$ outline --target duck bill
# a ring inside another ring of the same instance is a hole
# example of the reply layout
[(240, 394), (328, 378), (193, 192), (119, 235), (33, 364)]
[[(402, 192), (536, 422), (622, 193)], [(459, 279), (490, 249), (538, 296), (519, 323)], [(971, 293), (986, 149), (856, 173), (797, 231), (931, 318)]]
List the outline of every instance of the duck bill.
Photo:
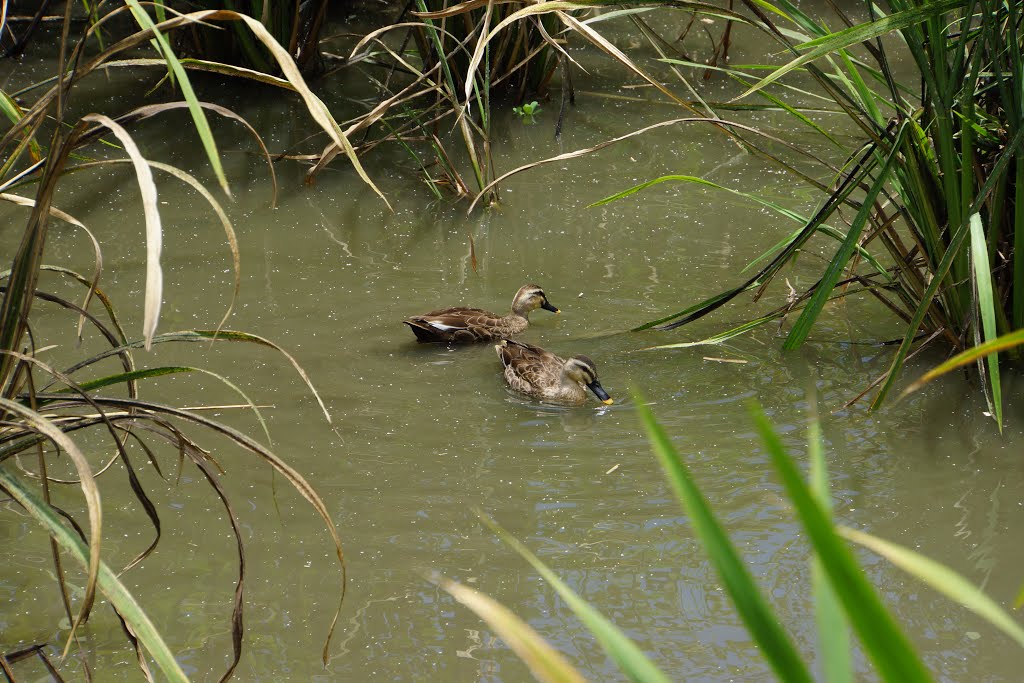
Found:
[(547, 310), (557, 314), (560, 313), (560, 310), (549, 302), (545, 300), (540, 307)]
[(594, 380), (593, 382), (587, 385), (587, 386), (604, 404), (609, 405), (615, 402), (612, 399), (597, 380)]

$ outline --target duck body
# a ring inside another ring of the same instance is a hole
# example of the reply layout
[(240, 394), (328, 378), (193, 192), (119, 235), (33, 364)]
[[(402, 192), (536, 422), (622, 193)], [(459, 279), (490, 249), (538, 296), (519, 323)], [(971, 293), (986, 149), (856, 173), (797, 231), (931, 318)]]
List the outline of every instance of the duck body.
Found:
[(423, 315), (408, 317), (402, 322), (410, 327), (419, 342), (470, 343), (495, 341), (522, 333), (529, 325), (528, 314), (539, 307), (556, 313), (560, 311), (548, 301), (542, 289), (535, 285), (525, 285), (517, 293), (513, 301), (511, 312), (503, 317), (479, 308), (455, 307), (437, 310)]
[(569, 405), (583, 405), (586, 400), (586, 390), (590, 389), (604, 404), (614, 403), (598, 380), (596, 366), (590, 358), (580, 355), (565, 359), (539, 347), (505, 339), (495, 345), (495, 349), (504, 367), (504, 377), (511, 388), (518, 392), (544, 401)]

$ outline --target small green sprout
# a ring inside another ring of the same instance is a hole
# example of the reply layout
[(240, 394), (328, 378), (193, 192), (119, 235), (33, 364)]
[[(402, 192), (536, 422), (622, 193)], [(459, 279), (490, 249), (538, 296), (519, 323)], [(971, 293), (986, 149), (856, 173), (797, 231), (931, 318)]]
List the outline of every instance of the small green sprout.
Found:
[(541, 110), (541, 108), (536, 100), (529, 103), (523, 103), (521, 106), (513, 107), (513, 113), (520, 117), (524, 124), (531, 124), (536, 123), (533, 116)]

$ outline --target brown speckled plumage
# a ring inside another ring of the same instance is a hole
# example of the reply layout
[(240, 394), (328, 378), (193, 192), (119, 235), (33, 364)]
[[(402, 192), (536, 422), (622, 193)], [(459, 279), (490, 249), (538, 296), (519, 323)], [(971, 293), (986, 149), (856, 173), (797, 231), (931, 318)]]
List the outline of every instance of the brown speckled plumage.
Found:
[(419, 342), (469, 343), (494, 341), (519, 334), (529, 326), (528, 314), (540, 307), (557, 313), (558, 309), (549, 303), (542, 289), (535, 285), (525, 285), (516, 293), (509, 315), (500, 316), (478, 308), (455, 307), (438, 310), (423, 315), (407, 318), (403, 322), (411, 328)]
[(588, 356), (578, 355), (566, 360), (542, 348), (510, 340), (502, 340), (495, 349), (504, 367), (504, 378), (513, 389), (526, 395), (546, 401), (575, 405), (585, 403), (587, 387), (606, 405), (613, 402), (598, 380), (596, 366)]

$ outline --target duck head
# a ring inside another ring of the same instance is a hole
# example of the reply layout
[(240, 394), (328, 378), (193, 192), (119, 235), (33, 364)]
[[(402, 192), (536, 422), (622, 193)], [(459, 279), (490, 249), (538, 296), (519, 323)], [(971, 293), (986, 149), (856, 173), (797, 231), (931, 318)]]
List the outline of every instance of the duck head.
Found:
[(599, 382), (595, 364), (588, 356), (578, 355), (567, 360), (563, 370), (563, 376), (588, 388), (605, 404), (609, 405), (614, 402)]
[(512, 308), (513, 312), (519, 315), (525, 316), (530, 312), (538, 308), (542, 308), (555, 313), (560, 313), (559, 309), (552, 305), (548, 300), (542, 289), (538, 285), (529, 284), (520, 288), (513, 301)]

